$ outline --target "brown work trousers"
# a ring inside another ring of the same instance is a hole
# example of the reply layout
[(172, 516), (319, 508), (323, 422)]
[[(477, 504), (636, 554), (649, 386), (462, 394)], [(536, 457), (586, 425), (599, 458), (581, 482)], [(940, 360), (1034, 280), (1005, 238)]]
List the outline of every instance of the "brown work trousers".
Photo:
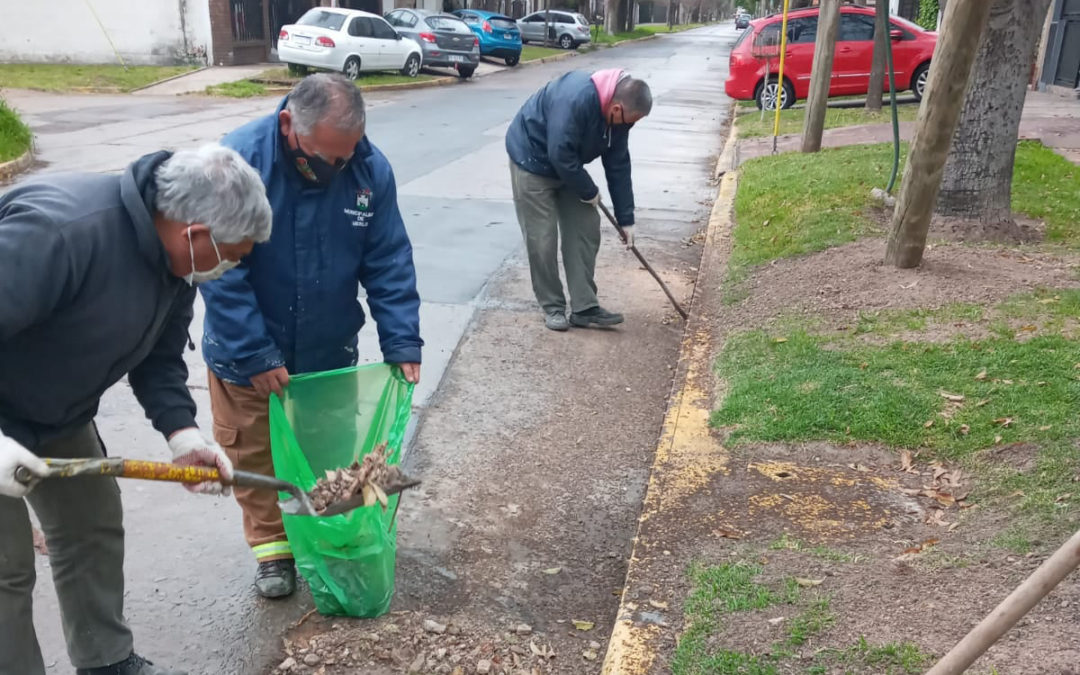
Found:
[[(224, 382), (210, 371), (208, 377), (215, 439), (222, 447), (236, 469), (274, 476), (274, 471), (270, 445), (269, 410), (267, 398), (259, 396), (253, 388)], [(242, 510), (244, 535), (258, 562), (293, 558), (292, 552), (287, 540), (277, 502), (278, 496), (275, 491), (233, 487), (233, 493)]]

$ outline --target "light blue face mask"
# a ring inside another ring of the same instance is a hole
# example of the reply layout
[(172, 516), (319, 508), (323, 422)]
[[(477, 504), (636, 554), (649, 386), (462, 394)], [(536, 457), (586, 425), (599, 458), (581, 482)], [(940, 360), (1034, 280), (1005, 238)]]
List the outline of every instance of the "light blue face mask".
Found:
[(209, 236), (216, 255), (218, 259), (217, 265), (209, 271), (196, 271), (195, 266), (193, 243), (191, 237), (191, 225), (188, 229), (189, 248), (192, 271), (183, 277), (189, 285), (193, 285), (210, 281), (220, 278), (226, 272), (231, 269), (236, 267), (239, 263), (235, 261), (227, 260), (223, 259), (212, 234)]

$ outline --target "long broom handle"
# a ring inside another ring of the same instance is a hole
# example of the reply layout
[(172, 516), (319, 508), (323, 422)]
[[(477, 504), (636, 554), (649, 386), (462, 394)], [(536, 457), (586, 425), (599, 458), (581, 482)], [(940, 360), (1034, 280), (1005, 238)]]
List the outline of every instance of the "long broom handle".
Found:
[[(688, 314), (680, 305), (658, 274), (638, 250), (635, 246), (629, 246), (631, 252), (636, 256), (639, 261), (654, 278), (657, 282), (673, 306), (685, 322), (688, 318)], [(611, 213), (603, 202), (598, 202), (599, 207), (613, 227), (615, 228), (624, 244), (627, 240), (627, 236), (622, 227), (619, 226)]]
[(1078, 531), (1008, 596), (925, 675), (959, 675), (963, 672), (1069, 574), (1080, 565), (1080, 531)]

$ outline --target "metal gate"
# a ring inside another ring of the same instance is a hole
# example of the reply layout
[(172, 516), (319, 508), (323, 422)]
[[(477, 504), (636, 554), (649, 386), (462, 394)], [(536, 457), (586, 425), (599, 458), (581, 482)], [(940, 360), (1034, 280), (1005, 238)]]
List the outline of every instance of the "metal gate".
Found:
[(1048, 38), (1048, 52), (1041, 80), (1042, 84), (1076, 89), (1080, 83), (1080, 0), (1054, 0), (1051, 28)]

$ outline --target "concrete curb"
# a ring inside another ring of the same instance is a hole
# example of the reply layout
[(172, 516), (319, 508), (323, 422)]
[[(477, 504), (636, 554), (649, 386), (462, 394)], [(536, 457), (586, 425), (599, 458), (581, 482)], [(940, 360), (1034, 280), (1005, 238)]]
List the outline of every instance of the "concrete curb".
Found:
[[(617, 614), (602, 668), (602, 675), (645, 675), (652, 673), (656, 658), (656, 640), (665, 634), (658, 624), (637, 619), (638, 609), (632, 591), (642, 574), (644, 553), (649, 547), (648, 537), (643, 531), (643, 524), (656, 515), (677, 508), (678, 500), (664, 497), (670, 485), (724, 466), (727, 460), (723, 450), (712, 441), (709, 432), (711, 364), (712, 335), (708, 318), (699, 311), (699, 283), (696, 287), (688, 309), (690, 315), (681, 346), (671, 395), (657, 447)], [(716, 165), (714, 176), (720, 177), (719, 191), (710, 215), (698, 278), (706, 278), (725, 262), (719, 241), (729, 235), (733, 222), (732, 213), (738, 178), (735, 168), (737, 137), (733, 118), (730, 133)]]
[(33, 148), (31, 146), (24, 154), (17, 158), (0, 164), (0, 182), (5, 182), (29, 168), (34, 160)]
[(202, 66), (202, 67), (153, 82), (149, 84), (130, 90), (124, 93), (132, 94), (148, 89), (155, 86), (195, 74), (207, 69), (210, 66)]

